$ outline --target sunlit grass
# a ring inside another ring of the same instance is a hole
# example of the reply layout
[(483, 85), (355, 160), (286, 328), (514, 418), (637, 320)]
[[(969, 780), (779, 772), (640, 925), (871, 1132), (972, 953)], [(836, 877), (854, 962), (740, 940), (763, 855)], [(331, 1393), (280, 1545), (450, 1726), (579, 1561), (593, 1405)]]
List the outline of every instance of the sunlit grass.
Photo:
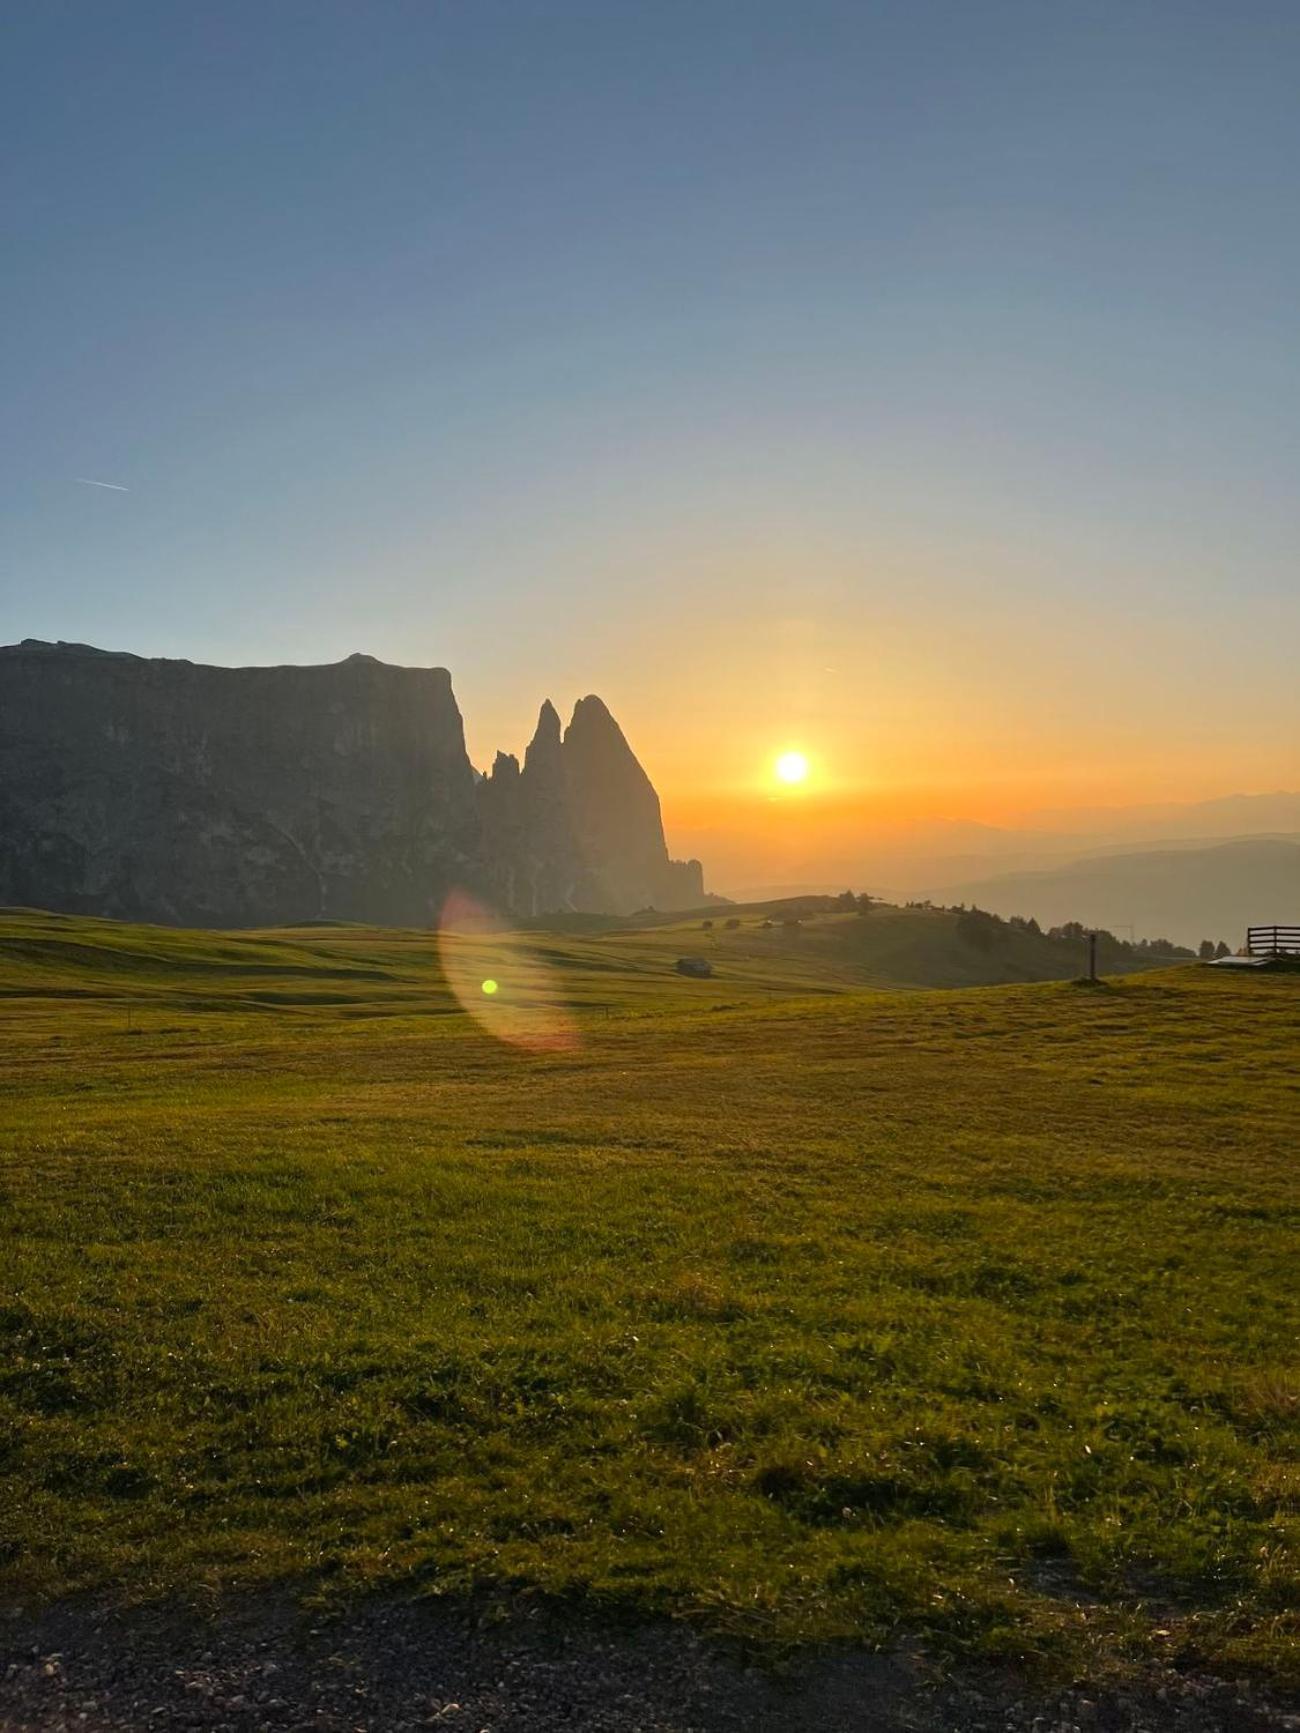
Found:
[(180, 1592), (291, 1577), (337, 1586), (516, 1584), (692, 1614), (767, 1641), (924, 1633), (931, 1642), (1003, 1655), (1165, 1654), (1281, 1672), (1294, 1664), (1298, 1485), (1296, 1092), (1288, 1061), (1300, 1032), (1300, 984), (1181, 969), (1091, 989), (1063, 984), (958, 992), (864, 993), (804, 960), (702, 984), (671, 977), (675, 935), (539, 941), (572, 1009), (576, 1042), (541, 1053), (500, 1043), (439, 986), (426, 936), (345, 930), (262, 936), (158, 935), (100, 924), (8, 920), (1, 932), (0, 1567), (8, 1594)]

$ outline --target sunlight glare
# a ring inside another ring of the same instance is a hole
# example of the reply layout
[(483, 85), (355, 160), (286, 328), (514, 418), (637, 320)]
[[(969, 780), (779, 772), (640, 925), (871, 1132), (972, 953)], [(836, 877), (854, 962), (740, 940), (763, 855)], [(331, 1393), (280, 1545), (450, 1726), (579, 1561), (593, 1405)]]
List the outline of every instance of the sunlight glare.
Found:
[(578, 1028), (566, 1002), (564, 987), (539, 944), (513, 929), (501, 914), (464, 890), (452, 890), (443, 907), (436, 936), (442, 979), (458, 1004), (483, 1029), (507, 1045), (533, 1053), (568, 1052), (578, 1047)]
[(775, 762), (774, 771), (778, 780), (787, 784), (797, 784), (802, 782), (808, 777), (809, 765), (806, 755), (797, 751), (788, 751), (779, 755)]

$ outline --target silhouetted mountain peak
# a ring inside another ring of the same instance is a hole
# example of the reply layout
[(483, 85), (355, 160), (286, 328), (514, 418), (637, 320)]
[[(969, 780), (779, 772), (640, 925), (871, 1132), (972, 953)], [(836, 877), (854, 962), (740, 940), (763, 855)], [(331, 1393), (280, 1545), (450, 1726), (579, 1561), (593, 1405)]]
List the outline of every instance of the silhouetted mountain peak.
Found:
[(570, 726), (586, 727), (607, 724), (621, 733), (608, 708), (598, 695), (588, 694), (577, 701)]
[[(650, 783), (619, 725), (601, 699), (593, 694), (578, 700), (564, 738), (565, 757), (571, 778), (608, 777), (625, 779), (650, 791)], [(655, 798), (656, 817), (659, 806)]]
[(560, 718), (549, 698), (541, 706), (534, 735), (526, 750), (523, 766), (525, 778), (531, 782), (557, 780), (562, 774), (562, 736)]

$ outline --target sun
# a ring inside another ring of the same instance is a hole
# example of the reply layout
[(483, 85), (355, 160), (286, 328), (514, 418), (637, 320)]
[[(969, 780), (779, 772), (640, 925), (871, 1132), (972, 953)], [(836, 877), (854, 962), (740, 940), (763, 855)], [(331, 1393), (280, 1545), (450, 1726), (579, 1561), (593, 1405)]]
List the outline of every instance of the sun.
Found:
[(774, 765), (774, 772), (777, 779), (783, 783), (792, 785), (804, 782), (809, 774), (809, 763), (806, 755), (797, 751), (787, 751), (778, 756)]

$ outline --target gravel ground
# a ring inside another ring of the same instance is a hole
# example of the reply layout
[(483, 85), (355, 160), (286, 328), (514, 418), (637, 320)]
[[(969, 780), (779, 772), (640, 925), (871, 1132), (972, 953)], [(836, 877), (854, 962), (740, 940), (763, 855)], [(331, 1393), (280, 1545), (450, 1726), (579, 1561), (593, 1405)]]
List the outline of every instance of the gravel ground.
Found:
[(1300, 1733), (1300, 1706), (1220, 1681), (1170, 1675), (1123, 1695), (1077, 1688), (1042, 1698), (1006, 1676), (937, 1681), (922, 1662), (861, 1654), (814, 1661), (775, 1678), (676, 1624), (609, 1625), (546, 1608), (524, 1608), (487, 1618), (460, 1605), (375, 1599), (331, 1617), (304, 1611), (287, 1596), (258, 1595), (207, 1618), (188, 1612), (57, 1607), (37, 1614), (0, 1613), (0, 1733), (162, 1729), (344, 1733), (396, 1733), (433, 1727), (451, 1733), (740, 1733), (817, 1729), (821, 1733), (931, 1733), (960, 1729), (975, 1733), (1265, 1733)]

